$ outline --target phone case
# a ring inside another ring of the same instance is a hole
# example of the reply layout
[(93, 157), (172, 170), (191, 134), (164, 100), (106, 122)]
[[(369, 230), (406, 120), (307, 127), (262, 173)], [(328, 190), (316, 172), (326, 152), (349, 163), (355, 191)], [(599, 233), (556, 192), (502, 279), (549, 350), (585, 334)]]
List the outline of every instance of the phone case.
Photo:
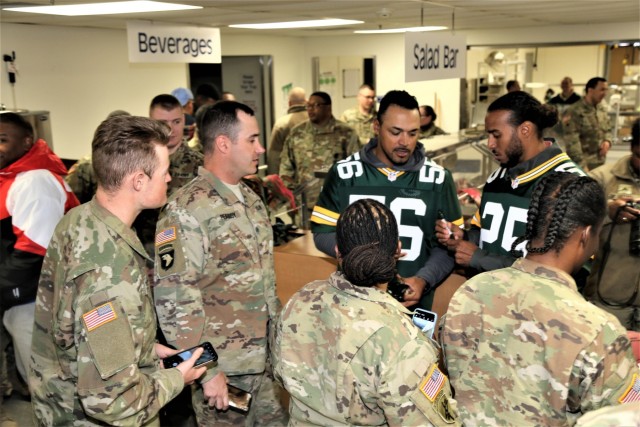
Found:
[(412, 322), (430, 337), (433, 335), (433, 331), (435, 330), (437, 321), (437, 314), (433, 312), (424, 309), (416, 308), (412, 318)]
[(206, 366), (218, 360), (218, 356), (210, 342), (204, 342), (199, 345), (183, 351), (175, 355), (162, 359), (164, 367), (168, 369), (174, 367), (191, 357), (192, 352), (201, 347), (203, 348), (203, 352), (194, 365), (194, 367)]
[(252, 396), (250, 393), (240, 389), (231, 385), (228, 385), (229, 401), (229, 406), (235, 408), (244, 412), (248, 412), (250, 405)]

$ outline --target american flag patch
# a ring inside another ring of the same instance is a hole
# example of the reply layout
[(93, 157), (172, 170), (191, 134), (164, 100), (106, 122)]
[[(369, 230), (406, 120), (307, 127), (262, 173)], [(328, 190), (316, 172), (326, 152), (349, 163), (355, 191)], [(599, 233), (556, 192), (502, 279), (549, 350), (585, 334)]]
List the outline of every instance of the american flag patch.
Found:
[(106, 303), (82, 315), (85, 324), (88, 331), (91, 331), (117, 318), (115, 311), (111, 303)]
[(425, 396), (432, 402), (433, 402), (440, 391), (444, 385), (446, 376), (440, 371), (436, 365), (434, 365), (430, 373), (423, 380), (420, 385), (420, 389)]
[(176, 239), (176, 227), (169, 227), (156, 235), (155, 241), (155, 245), (158, 246), (165, 243), (172, 241)]
[(640, 402), (640, 377), (635, 373), (633, 378), (632, 383), (619, 400), (619, 404), (620, 403)]

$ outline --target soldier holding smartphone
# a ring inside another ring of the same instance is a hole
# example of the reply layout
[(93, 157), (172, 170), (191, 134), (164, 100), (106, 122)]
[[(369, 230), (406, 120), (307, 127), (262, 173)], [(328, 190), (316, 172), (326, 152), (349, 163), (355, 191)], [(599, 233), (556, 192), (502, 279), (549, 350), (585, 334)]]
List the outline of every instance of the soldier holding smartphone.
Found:
[(91, 201), (71, 210), (58, 224), (45, 256), (37, 295), (29, 382), (34, 412), (39, 425), (145, 425), (158, 423), (158, 411), (187, 385), (204, 373), (205, 368), (192, 368), (201, 353), (200, 349), (188, 360), (171, 369), (161, 369), (159, 360), (177, 352), (155, 342), (156, 320), (145, 262), (151, 261), (131, 226), (140, 210), (160, 207), (165, 203), (167, 184), (170, 180), (168, 150), (169, 130), (164, 124), (143, 117), (121, 116), (106, 120), (97, 129), (92, 145), (92, 160), (98, 183), (96, 195)]
[[(260, 158), (265, 151), (260, 142), (258, 125), (252, 109), (243, 104), (232, 101), (224, 101), (211, 106), (202, 116), (198, 131), (204, 147), (205, 162), (197, 177), (172, 195), (158, 224), (156, 240), (156, 273), (155, 302), (161, 328), (168, 342), (178, 348), (188, 348), (208, 340), (219, 354), (218, 364), (209, 367), (207, 373), (193, 390), (193, 404), (199, 426), (227, 424), (248, 425), (286, 424), (287, 417), (280, 403), (279, 392), (269, 375), (268, 349), (267, 345), (269, 328), (279, 311), (280, 305), (276, 295), (273, 261), (273, 235), (266, 208), (258, 196), (240, 180), (245, 176), (256, 173)], [(228, 383), (252, 394), (253, 402), (247, 413), (228, 410), (229, 402)]]

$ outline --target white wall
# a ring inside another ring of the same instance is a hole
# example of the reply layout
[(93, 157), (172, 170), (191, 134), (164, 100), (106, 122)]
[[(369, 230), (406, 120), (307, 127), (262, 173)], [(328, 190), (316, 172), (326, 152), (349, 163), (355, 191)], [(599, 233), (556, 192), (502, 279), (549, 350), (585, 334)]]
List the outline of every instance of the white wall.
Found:
[(603, 75), (605, 64), (605, 53), (606, 45), (591, 45), (568, 47), (547, 47), (539, 49), (538, 54), (538, 64), (545, 64), (533, 72), (534, 81), (547, 83), (551, 85), (552, 89), (556, 92), (560, 91), (560, 83), (563, 78), (567, 76), (571, 77), (575, 86), (575, 92), (582, 95), (584, 86), (590, 78)]
[[(134, 114), (146, 115), (149, 101), (156, 95), (187, 84), (187, 66), (180, 64), (130, 64), (126, 55), (126, 30), (112, 30), (12, 24), (1, 24), (0, 31), (2, 53), (16, 52), (19, 71), (15, 87), (17, 106), (13, 106), (11, 89), (4, 68), (0, 80), (0, 101), (8, 106), (51, 112), (53, 139), (56, 152), (62, 157), (77, 158), (90, 152), (90, 143), (95, 128), (111, 110), (124, 109)], [(404, 83), (403, 35), (359, 35), (336, 37), (295, 38), (259, 35), (222, 36), (222, 55), (273, 55), (274, 89), (278, 95), (282, 86), (292, 83), (311, 91), (311, 58), (327, 56), (376, 56), (376, 89), (379, 95), (391, 89), (404, 89), (416, 96), (419, 102), (434, 105), (436, 96), (441, 102), (440, 124), (445, 130), (456, 131), (458, 122), (460, 96), (458, 79), (413, 83)], [(474, 31), (466, 33), (468, 45), (517, 44), (633, 39), (638, 38), (640, 23), (625, 23), (579, 27), (536, 28), (515, 30)], [(286, 101), (279, 95), (274, 100), (276, 117), (286, 111)], [(566, 60), (568, 68), (574, 66)], [(579, 72), (568, 72), (576, 76)]]
[[(399, 33), (389, 35), (357, 35), (346, 37), (325, 37), (306, 40), (304, 53), (307, 63), (311, 63), (311, 58), (327, 56), (352, 56), (375, 57), (376, 95), (383, 95), (388, 91), (394, 89), (403, 89), (415, 96), (420, 104), (428, 104), (436, 107), (436, 98), (440, 100), (441, 110), (438, 120), (442, 128), (450, 132), (458, 130), (460, 94), (459, 87), (459, 79), (452, 79), (424, 82), (404, 83), (404, 36)], [(338, 116), (343, 112), (334, 110), (334, 115)]]
[(3, 53), (16, 51), (16, 63), (19, 68), (15, 89), (17, 105), (13, 105), (10, 85), (3, 69), (0, 90), (0, 101), (9, 107), (50, 111), (54, 146), (55, 151), (63, 158), (75, 158), (90, 153), (90, 145), (94, 131), (99, 123), (113, 110), (122, 109), (136, 115), (147, 115), (150, 100), (157, 94), (169, 91), (186, 83), (186, 70), (184, 64), (140, 64), (127, 62), (126, 31), (2, 24), (0, 32)]
[[(174, 88), (188, 84), (188, 67), (183, 64), (161, 64), (129, 63), (126, 46), (126, 31), (9, 24), (3, 24), (0, 29), (1, 52), (16, 52), (19, 71), (15, 88), (17, 105), (13, 105), (12, 91), (4, 72), (0, 79), (0, 101), (8, 107), (50, 111), (55, 152), (64, 158), (77, 158), (90, 153), (90, 144), (96, 127), (112, 110), (123, 109), (133, 114), (147, 116), (150, 99), (161, 93), (170, 93)], [(252, 37), (235, 36), (230, 40), (222, 38), (222, 55), (254, 55), (269, 54), (274, 56), (274, 89), (278, 92), (281, 86), (291, 82), (308, 87), (308, 80), (296, 78), (310, 74), (310, 67), (304, 62), (300, 53), (304, 48), (302, 39), (279, 37), (261, 37), (259, 43)], [(286, 110), (286, 104), (282, 97), (275, 97), (276, 117)]]
[[(605, 54), (606, 44), (592, 44), (588, 45), (568, 46), (549, 46), (537, 48), (537, 67), (532, 70), (531, 80), (524, 79), (525, 67), (534, 65), (530, 63), (518, 67), (518, 79), (520, 84), (533, 82), (546, 84), (546, 86), (533, 89), (525, 89), (541, 100), (544, 99), (545, 92), (549, 88), (553, 89), (557, 94), (560, 90), (560, 82), (564, 77), (569, 76), (573, 78), (576, 93), (581, 94), (584, 86), (589, 79), (596, 76), (603, 76), (605, 67)], [(535, 48), (528, 48), (510, 49), (491, 47), (484, 48), (473, 48), (468, 51), (467, 64), (467, 78), (472, 79), (478, 77), (478, 63), (482, 63), (492, 51), (498, 50), (503, 53), (508, 61), (525, 61), (528, 54), (535, 59)], [(479, 71), (486, 73), (489, 69), (483, 65)], [(510, 73), (503, 83), (515, 77)], [(513, 72), (512, 66), (508, 73)], [(505, 87), (502, 92), (506, 92)]]

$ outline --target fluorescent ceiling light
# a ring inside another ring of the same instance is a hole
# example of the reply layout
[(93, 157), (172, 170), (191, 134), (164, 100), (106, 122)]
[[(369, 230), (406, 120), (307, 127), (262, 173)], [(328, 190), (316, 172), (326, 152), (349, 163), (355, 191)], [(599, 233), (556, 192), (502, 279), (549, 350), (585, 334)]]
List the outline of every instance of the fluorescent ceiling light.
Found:
[(388, 29), (366, 30), (357, 30), (353, 33), (362, 34), (388, 34), (393, 33), (416, 32), (420, 32), (433, 31), (444, 30), (448, 28), (444, 26), (423, 26), (419, 27), (412, 27), (400, 28)]
[(325, 27), (360, 24), (364, 23), (363, 21), (338, 19), (323, 19), (321, 20), (314, 20), (298, 21), (282, 22), (251, 24), (244, 24), (228, 25), (232, 28), (257, 29), (285, 29), (302, 28)]
[(110, 14), (136, 13), (149, 12), (170, 11), (192, 9), (200, 9), (203, 7), (171, 3), (167, 3), (152, 1), (119, 1), (121, 2), (98, 3), (93, 3), (69, 5), (36, 6), (22, 7), (13, 7), (3, 8), (3, 10), (21, 12), (69, 16), (103, 15)]

